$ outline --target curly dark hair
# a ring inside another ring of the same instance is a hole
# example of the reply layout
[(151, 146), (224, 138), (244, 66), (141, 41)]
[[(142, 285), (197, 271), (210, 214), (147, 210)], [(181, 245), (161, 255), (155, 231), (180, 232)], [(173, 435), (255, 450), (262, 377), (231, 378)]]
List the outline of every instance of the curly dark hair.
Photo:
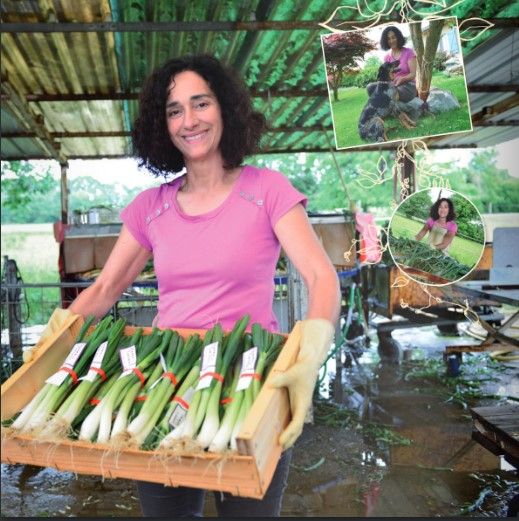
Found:
[(398, 28), (394, 26), (387, 26), (383, 31), (380, 38), (380, 47), (384, 50), (389, 50), (390, 48), (388, 44), (387, 38), (390, 31), (394, 32), (397, 39), (397, 43), (400, 50), (405, 44), (406, 39)]
[(219, 146), (224, 162), (224, 168), (228, 169), (240, 166), (244, 158), (258, 151), (261, 136), (267, 125), (263, 114), (254, 111), (249, 93), (245, 84), (232, 69), (226, 67), (211, 55), (189, 55), (182, 57), (170, 59), (160, 67), (154, 70), (146, 80), (139, 98), (139, 112), (135, 120), (132, 132), (133, 153), (138, 158), (140, 167), (145, 166), (155, 177), (181, 171), (185, 164), (183, 155), (173, 144), (168, 133), (165, 106), (171, 81), (179, 72), (192, 71), (200, 75), (208, 84), (219, 102), (223, 124), (223, 132)]
[(431, 206), (430, 213), (430, 217), (435, 221), (439, 219), (439, 215), (438, 211), (440, 204), (444, 201), (448, 202), (449, 210), (446, 220), (448, 221), (452, 221), (456, 218), (456, 214), (454, 209), (454, 205), (451, 199), (445, 198), (440, 198)]

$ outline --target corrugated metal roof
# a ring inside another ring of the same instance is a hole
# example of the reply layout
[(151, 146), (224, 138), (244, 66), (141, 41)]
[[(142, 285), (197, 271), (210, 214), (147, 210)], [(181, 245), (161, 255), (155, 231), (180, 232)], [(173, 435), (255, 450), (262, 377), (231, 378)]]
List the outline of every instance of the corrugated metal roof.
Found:
[[(145, 0), (3, 0), (1, 4), (2, 32), (2, 87), (1, 158), (53, 158), (63, 161), (73, 158), (126, 156), (130, 153), (129, 131), (137, 109), (137, 95), (143, 80), (152, 69), (172, 56), (200, 52), (211, 52), (240, 71), (253, 93), (256, 107), (266, 114), (273, 130), (264, 138), (264, 151), (328, 150), (334, 140), (319, 35), (329, 32), (319, 25), (345, 0), (303, 0), (297, 3), (278, 0), (156, 0), (152, 2)], [(469, 85), (517, 85), (517, 28), (498, 30), (494, 37), (475, 49), (464, 59)], [(517, 118), (517, 90), (504, 92), (470, 92), (472, 112), (480, 124), (503, 124)], [(436, 139), (434, 146), (475, 145), (486, 146), (519, 136), (517, 125), (476, 127), (475, 132)], [(481, 110), (497, 105), (498, 114), (483, 116)], [(15, 33), (8, 29), (12, 23), (25, 24)], [(511, 106), (504, 110), (502, 101), (511, 100)]]

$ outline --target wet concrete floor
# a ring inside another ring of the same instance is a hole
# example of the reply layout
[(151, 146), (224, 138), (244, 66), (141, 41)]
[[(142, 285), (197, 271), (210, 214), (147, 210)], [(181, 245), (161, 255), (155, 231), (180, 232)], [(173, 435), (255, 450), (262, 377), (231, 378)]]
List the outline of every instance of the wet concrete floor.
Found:
[[(463, 393), (453, 396), (443, 381), (426, 376), (410, 377), (421, 365), (421, 360), (441, 360), (444, 345), (479, 343), (467, 335), (448, 337), (441, 335), (434, 326), (395, 331), (392, 336), (398, 343), (380, 353), (373, 331), (371, 346), (357, 350), (355, 357), (341, 356), (345, 364), (340, 378), (335, 373), (335, 362), (328, 365), (329, 374), (323, 383), (322, 396), (313, 410), (314, 424), (308, 424), (296, 445), (282, 510), (282, 516), (399, 517), (419, 516), (428, 517), (486, 517), (505, 516), (508, 501), (519, 492), (518, 479), (512, 468), (471, 439), (471, 421), (467, 406), (494, 404), (498, 396), (519, 399), (519, 361), (491, 365), (487, 355), (465, 355), (461, 370), (468, 379), (484, 380), (479, 389), (485, 396), (468, 397)], [(139, 503), (133, 481), (110, 480), (30, 466), (1, 464), (1, 513), (3, 517), (140, 517)], [(327, 420), (335, 418), (324, 396), (342, 402), (335, 423)], [(213, 495), (208, 493), (205, 510), (207, 516), (215, 516)], [(340, 411), (353, 412), (342, 417)], [(460, 324), (461, 332), (468, 325)]]

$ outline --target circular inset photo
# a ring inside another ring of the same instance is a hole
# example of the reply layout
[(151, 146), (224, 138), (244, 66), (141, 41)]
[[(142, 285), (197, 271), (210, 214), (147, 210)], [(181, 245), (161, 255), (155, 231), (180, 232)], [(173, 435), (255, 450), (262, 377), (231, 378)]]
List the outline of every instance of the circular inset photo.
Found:
[(410, 278), (418, 282), (429, 285), (446, 285), (458, 281), (470, 273), (477, 265), (483, 253), (485, 242), (485, 233), (481, 215), (472, 202), (460, 193), (443, 188), (428, 188), (411, 194), (397, 207), (391, 218), (389, 226), (388, 245), (391, 256), (398, 267)]

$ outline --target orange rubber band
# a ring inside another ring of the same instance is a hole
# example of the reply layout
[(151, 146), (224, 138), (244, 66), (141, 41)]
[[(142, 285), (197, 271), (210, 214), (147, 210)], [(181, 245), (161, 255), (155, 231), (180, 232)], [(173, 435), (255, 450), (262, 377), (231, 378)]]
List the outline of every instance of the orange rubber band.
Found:
[(101, 381), (104, 382), (107, 378), (107, 376), (104, 370), (100, 368), (92, 367), (89, 369), (97, 373), (101, 376)]
[(224, 405), (233, 401), (233, 397), (227, 397), (225, 398), (221, 400), (220, 399), (220, 404)]
[(95, 406), (99, 404), (101, 400), (97, 398), (91, 398), (89, 401), (90, 404)]
[(147, 400), (148, 396), (146, 395), (139, 395), (141, 396), (137, 396), (134, 401), (143, 401)]
[(63, 366), (59, 369), (66, 372), (67, 372), (71, 377), (74, 384), (77, 384), (78, 382), (78, 377), (75, 371), (69, 367)]
[(200, 379), (201, 379), (207, 376), (210, 376), (215, 379), (221, 382), (225, 381), (224, 380), (224, 378), (221, 374), (214, 372), (206, 372), (201, 375), (200, 374)]
[(162, 376), (162, 377), (166, 377), (170, 379), (173, 385), (176, 386), (178, 382), (175, 376), (172, 372), (164, 372)]
[(142, 372), (137, 368), (137, 367), (133, 369), (133, 371), (137, 376), (141, 382), (141, 387), (144, 387), (145, 383), (145, 378)]
[(181, 397), (176, 396), (171, 400), (177, 402), (186, 409), (189, 409), (189, 403), (182, 399)]
[(243, 373), (239, 376), (242, 377), (251, 377), (259, 381), (261, 380), (261, 375), (258, 373)]

